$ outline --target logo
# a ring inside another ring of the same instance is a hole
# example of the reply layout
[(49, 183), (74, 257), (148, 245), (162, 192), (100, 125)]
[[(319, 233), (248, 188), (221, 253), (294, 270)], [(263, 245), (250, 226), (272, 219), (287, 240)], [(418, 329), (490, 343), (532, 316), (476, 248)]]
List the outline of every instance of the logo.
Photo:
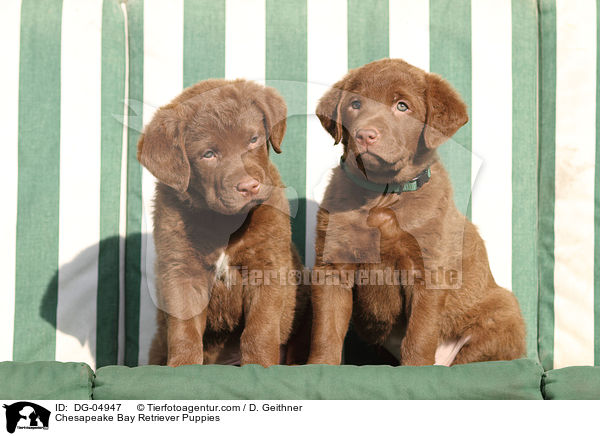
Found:
[(6, 428), (9, 433), (14, 433), (16, 429), (48, 429), (51, 412), (48, 410), (34, 403), (22, 401), (23, 402), (17, 402), (10, 405), (2, 405), (6, 410)]

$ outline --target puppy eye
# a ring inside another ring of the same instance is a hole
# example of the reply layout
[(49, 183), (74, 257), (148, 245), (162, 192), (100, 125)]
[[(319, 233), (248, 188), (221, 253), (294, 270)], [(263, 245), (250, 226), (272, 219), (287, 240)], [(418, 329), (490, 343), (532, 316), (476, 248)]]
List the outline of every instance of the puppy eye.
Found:
[(361, 102), (357, 100), (353, 101), (352, 100), (351, 107), (354, 109), (360, 109), (361, 107)]
[(397, 104), (397, 110), (403, 112), (407, 111), (409, 109), (406, 103), (402, 101), (399, 101)]
[(250, 143), (256, 143), (258, 140), (258, 136), (255, 136), (250, 139)]
[(216, 154), (215, 152), (211, 150), (208, 150), (201, 156), (206, 159), (211, 159), (216, 156)]

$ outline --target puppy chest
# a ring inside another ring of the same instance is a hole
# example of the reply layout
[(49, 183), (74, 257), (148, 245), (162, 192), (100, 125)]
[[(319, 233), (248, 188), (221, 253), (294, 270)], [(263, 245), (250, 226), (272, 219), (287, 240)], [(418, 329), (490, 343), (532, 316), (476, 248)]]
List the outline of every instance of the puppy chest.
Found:
[(323, 237), (323, 260), (327, 263), (379, 263), (381, 259), (380, 256), (380, 235), (378, 229), (367, 226), (367, 215), (356, 211), (352, 214), (334, 213), (329, 215), (326, 231), (320, 235)]
[(231, 331), (238, 325), (242, 315), (242, 305), (243, 307), (242, 294), (241, 278), (237, 267), (230, 265), (230, 257), (223, 251), (219, 256), (214, 265), (212, 286), (210, 292), (207, 320), (209, 328), (219, 331)]
[(241, 292), (242, 286), (245, 282), (242, 275), (247, 275), (248, 267), (233, 263), (232, 263), (230, 254), (229, 254), (224, 250), (219, 255), (219, 256), (213, 265), (212, 272), (213, 281), (218, 288), (228, 292)]
[(229, 269), (229, 256), (227, 255), (225, 250), (223, 250), (216, 261), (214, 266), (215, 276), (215, 280), (218, 281), (223, 282), (226, 286), (230, 285), (231, 281), (231, 277)]

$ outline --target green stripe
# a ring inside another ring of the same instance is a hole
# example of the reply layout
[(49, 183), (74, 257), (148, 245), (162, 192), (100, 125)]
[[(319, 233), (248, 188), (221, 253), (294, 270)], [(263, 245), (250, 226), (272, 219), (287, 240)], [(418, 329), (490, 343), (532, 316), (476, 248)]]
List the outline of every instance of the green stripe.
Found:
[(103, 5), (102, 30), (102, 65), (101, 80), (102, 84), (101, 141), (100, 219), (100, 237), (98, 261), (96, 353), (96, 366), (100, 367), (112, 364), (117, 364), (119, 311), (119, 274), (120, 270), (119, 247), (119, 229), (122, 149), (123, 127), (122, 120), (115, 119), (115, 114), (122, 113), (125, 88), (125, 41), (123, 13), (118, 2), (111, 0), (104, 0)]
[(141, 271), (142, 191), (142, 170), (137, 158), (137, 142), (143, 127), (143, 65), (144, 61), (143, 14), (143, 0), (130, 0), (127, 4), (128, 17), (129, 69), (129, 110), (127, 168), (127, 210), (125, 260), (125, 348), (124, 364), (130, 366), (138, 365), (139, 347), (139, 335)]
[(225, 0), (184, 0), (184, 24), (183, 45), (184, 49), (183, 74), (183, 86), (188, 87), (201, 80), (212, 78), (222, 78), (225, 74)]
[[(306, 227), (306, 164), (307, 64), (307, 6), (305, 0), (266, 0), (266, 85), (276, 87), (288, 104), (287, 132), (282, 147), (282, 155), (272, 154), (272, 160), (277, 166), (286, 185), (295, 189), (298, 195), (297, 213), (292, 218), (293, 241), (304, 260)], [(292, 203), (292, 211), (296, 208)]]
[(13, 360), (55, 360), (55, 336), (58, 284), (59, 177), (60, 163), (60, 98), (61, 26), (62, 0), (48, 0), (41, 9), (40, 2), (32, 0), (23, 0), (21, 14), (20, 72), (19, 87), (18, 213), (17, 222), (14, 344)]
[(540, 290), (538, 340), (538, 350), (541, 362), (545, 370), (553, 369), (554, 351), (554, 212), (555, 190), (555, 126), (556, 104), (556, 12), (554, 0), (540, 0), (540, 46), (539, 63), (545, 67), (540, 68), (539, 99), (540, 122), (539, 129), (539, 177), (538, 242)]
[(538, 308), (537, 293), (538, 285), (536, 252), (537, 248), (536, 234), (537, 230), (537, 50), (538, 25), (537, 20), (537, 5), (535, 1), (512, 0), (512, 164), (512, 290), (519, 300), (527, 328), (527, 357), (537, 359), (537, 314)]
[[(595, 169), (595, 205), (594, 212), (595, 216), (594, 233), (594, 304), (595, 335), (594, 339), (595, 361), (595, 366), (600, 366), (600, 111), (597, 107), (596, 112), (596, 146)], [(596, 103), (600, 102), (600, 0), (596, 0), (597, 16), (597, 36), (596, 81)]]
[[(471, 51), (471, 0), (430, 0), (430, 68), (432, 72), (439, 74), (451, 83), (458, 91), (469, 108), (469, 117), (471, 117), (472, 94), (471, 89), (472, 76)], [(471, 162), (472, 140), (471, 121), (459, 130), (453, 139), (440, 147), (439, 152), (443, 162), (450, 175), (454, 191), (455, 201), (459, 210), (469, 218), (471, 217)]]
[[(348, 0), (348, 69), (356, 68), (375, 60), (389, 57), (389, 5), (388, 1), (375, 0)], [(334, 50), (337, 48), (333, 47), (330, 49)]]

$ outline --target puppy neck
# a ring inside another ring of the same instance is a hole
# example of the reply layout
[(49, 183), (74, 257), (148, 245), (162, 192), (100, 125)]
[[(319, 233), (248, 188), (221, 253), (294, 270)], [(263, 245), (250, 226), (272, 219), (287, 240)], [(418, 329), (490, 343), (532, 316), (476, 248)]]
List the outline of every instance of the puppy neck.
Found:
[(379, 183), (367, 180), (367, 179), (355, 174), (350, 170), (348, 168), (343, 157), (340, 160), (340, 167), (347, 177), (355, 184), (367, 190), (383, 194), (401, 194), (405, 192), (413, 192), (419, 190), (424, 184), (428, 182), (431, 176), (431, 170), (429, 166), (423, 170), (413, 178), (405, 182), (397, 183)]

